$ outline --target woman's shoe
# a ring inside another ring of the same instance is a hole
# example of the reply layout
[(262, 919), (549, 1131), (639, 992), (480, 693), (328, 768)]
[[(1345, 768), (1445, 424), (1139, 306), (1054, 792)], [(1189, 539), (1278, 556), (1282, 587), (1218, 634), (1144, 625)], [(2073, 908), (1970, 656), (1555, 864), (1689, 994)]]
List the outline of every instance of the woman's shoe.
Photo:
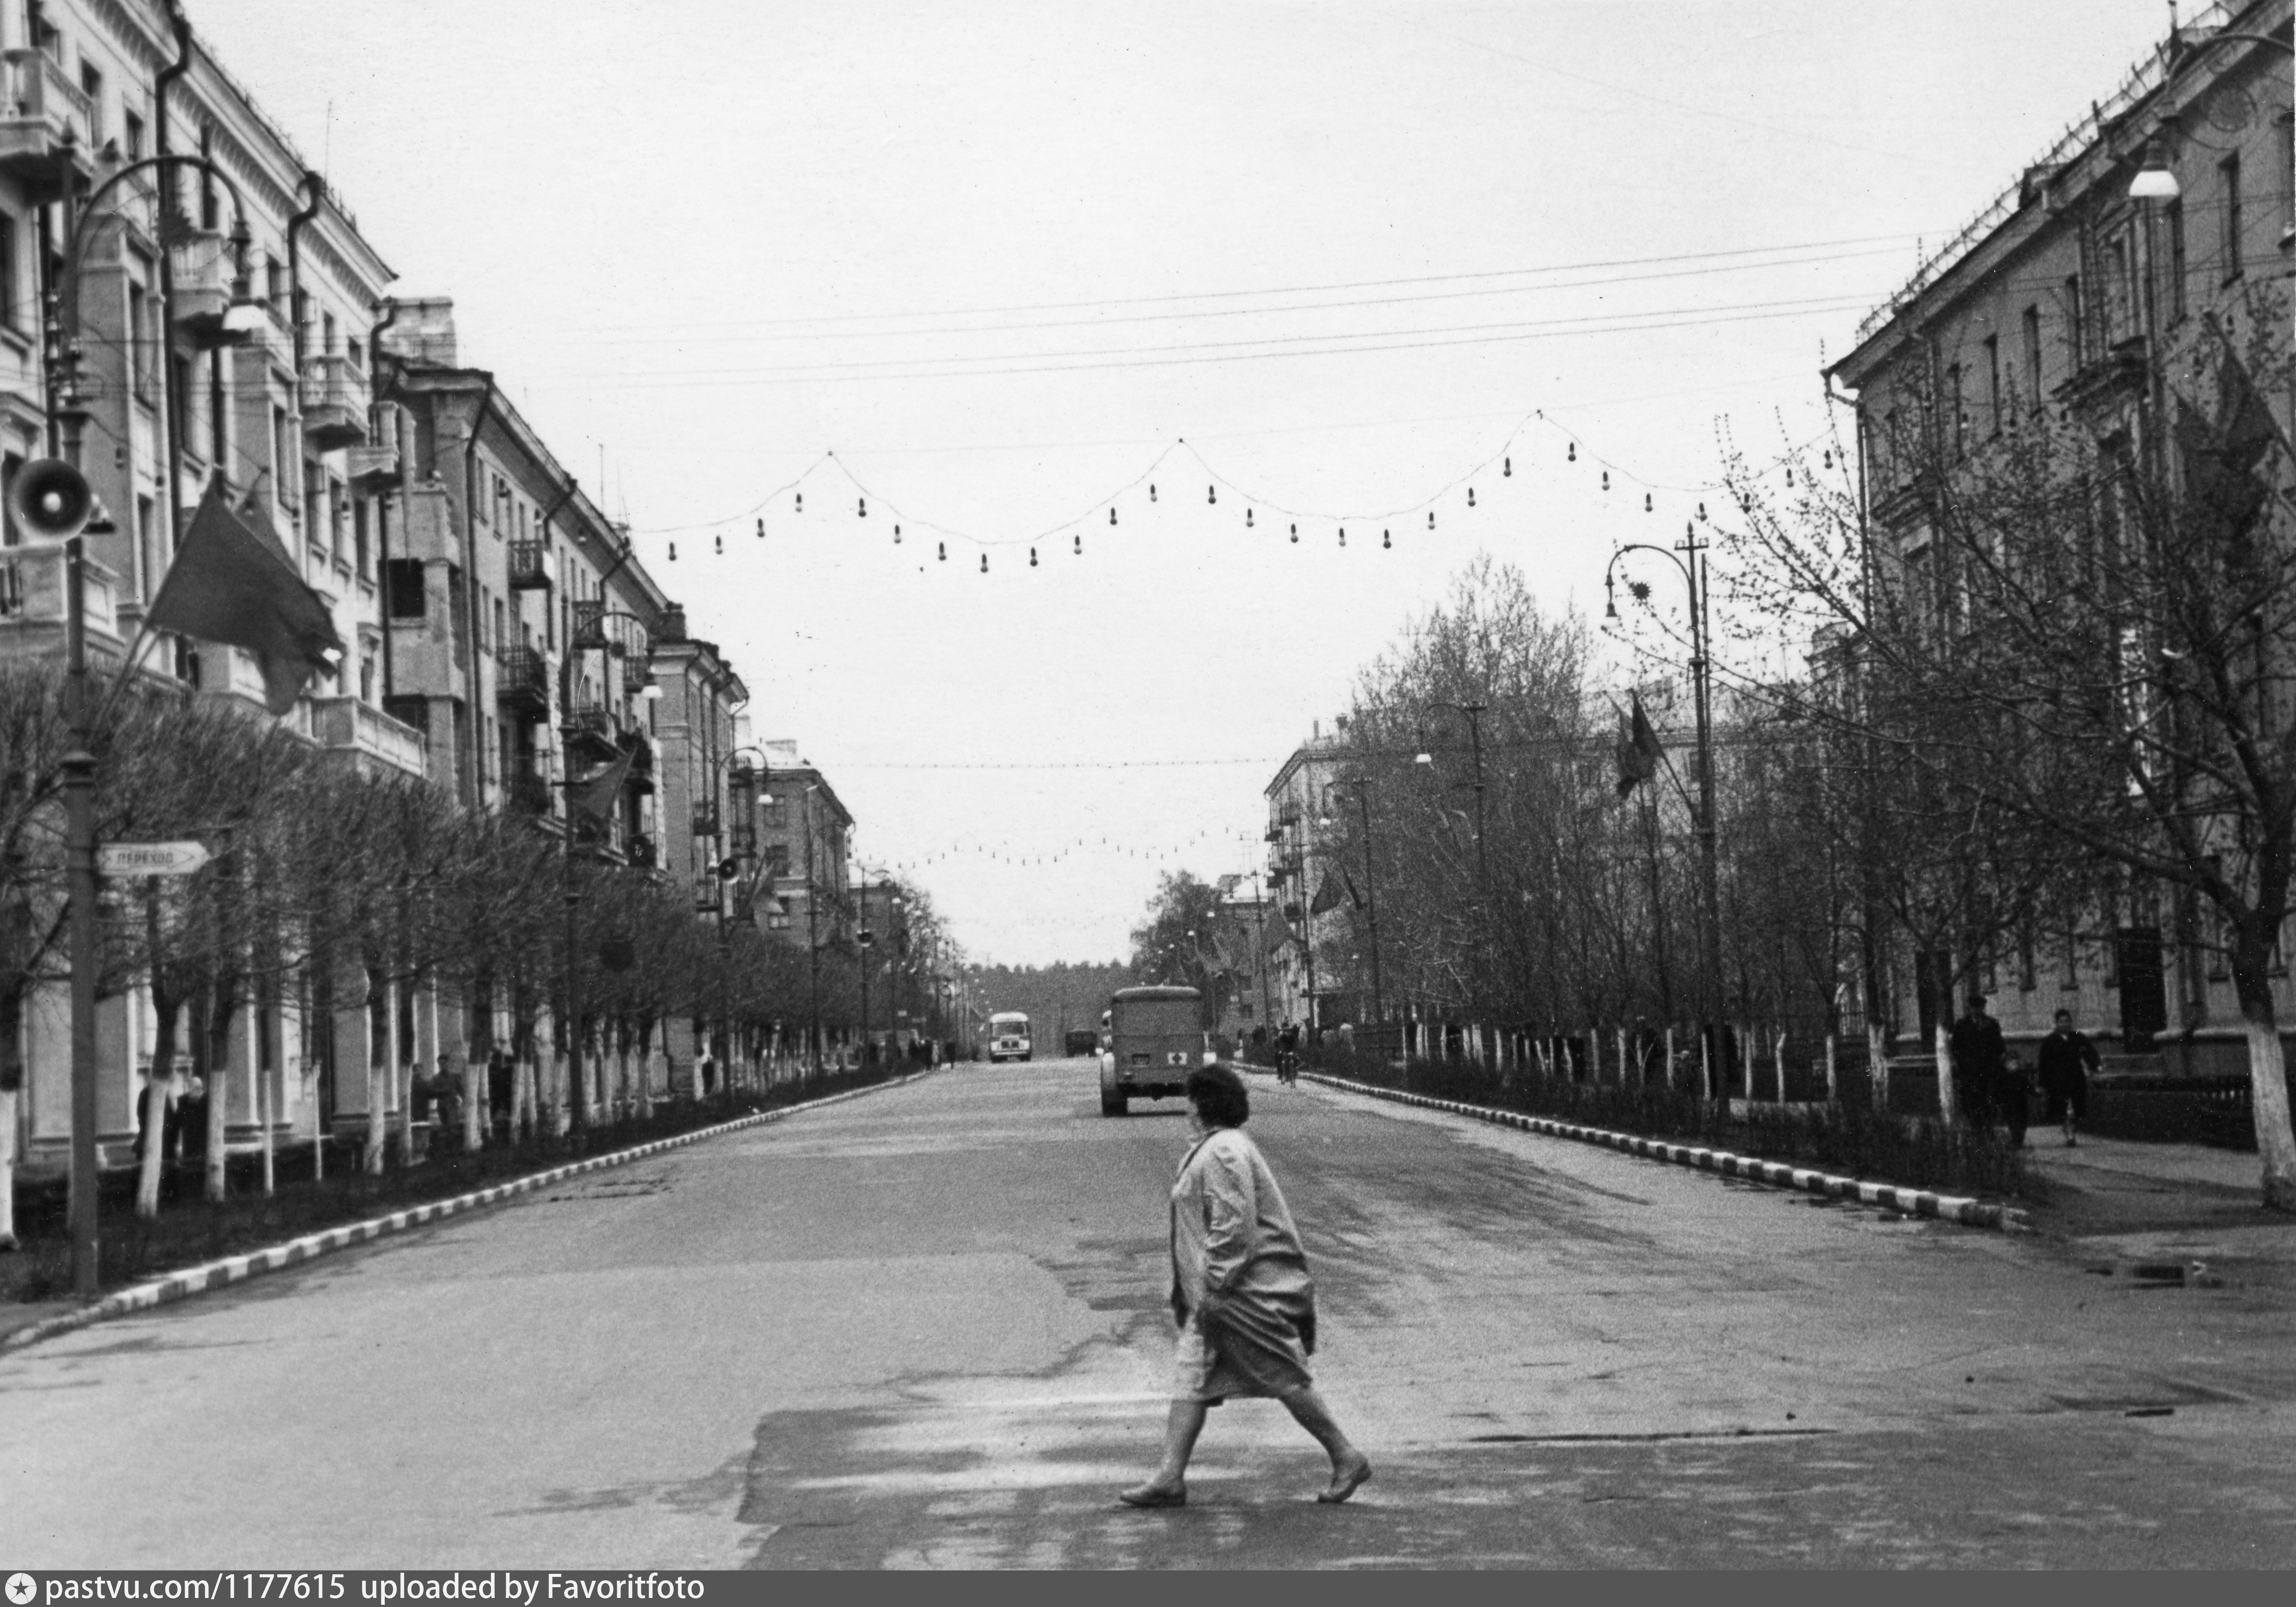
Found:
[(1119, 1493), (1118, 1498), (1122, 1504), (1137, 1508), (1182, 1507), (1187, 1504), (1185, 1488), (1168, 1488), (1149, 1483)]
[(1358, 1456), (1354, 1464), (1343, 1473), (1335, 1470), (1330, 1487), (1317, 1494), (1316, 1499), (1320, 1504), (1335, 1505), (1346, 1502), (1360, 1486), (1372, 1477), (1373, 1470), (1368, 1459)]

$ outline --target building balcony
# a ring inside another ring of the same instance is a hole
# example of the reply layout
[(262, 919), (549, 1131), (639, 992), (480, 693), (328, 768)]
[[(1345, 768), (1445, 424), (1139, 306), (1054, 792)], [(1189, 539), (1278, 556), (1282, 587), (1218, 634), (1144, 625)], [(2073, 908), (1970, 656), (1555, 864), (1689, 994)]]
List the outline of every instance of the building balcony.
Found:
[[(61, 651), (66, 625), (66, 553), (61, 543), (9, 548), (0, 552), (0, 644), (35, 642), (51, 637)], [(119, 642), (115, 577), (107, 567), (89, 560), (84, 566), (86, 619), (92, 641), (116, 647)]]
[(552, 589), (553, 582), (549, 572), (547, 544), (539, 540), (510, 542), (508, 552), (508, 585), (512, 591)]
[(426, 774), (426, 757), (423, 734), (355, 697), (347, 695), (312, 700), (312, 731), (316, 741), (327, 750), (362, 756), (389, 768), (414, 776)]
[(650, 870), (657, 867), (659, 857), (657, 846), (652, 839), (642, 834), (634, 834), (630, 838), (626, 849), (626, 859), (632, 867)]
[(730, 829), (728, 852), (734, 857), (746, 861), (754, 861), (757, 852), (757, 832), (754, 825), (736, 822)]
[(300, 391), (304, 434), (316, 448), (324, 451), (363, 444), (367, 439), (367, 413), (371, 398), (368, 377), (342, 353), (307, 357), (303, 365)]
[(504, 786), (505, 805), (510, 813), (534, 818), (545, 818), (553, 814), (553, 791), (550, 783), (542, 776), (529, 771), (515, 771), (506, 777)]
[(36, 203), (54, 200), (62, 195), (68, 175), (86, 182), (94, 177), (93, 106), (88, 97), (44, 51), (17, 48), (0, 54), (0, 172), (26, 187), (28, 200)]
[(352, 486), (363, 494), (374, 495), (398, 488), (402, 479), (398, 451), (394, 446), (353, 445), (348, 450), (346, 461), (346, 477)]
[(605, 603), (599, 599), (573, 602), (571, 646), (578, 650), (604, 650), (610, 645), (604, 632)]
[(194, 229), (169, 249), (175, 277), (174, 310), (176, 325), (202, 348), (233, 344), (240, 339), (225, 330), (225, 317), (231, 306), (234, 265), (229, 243), (221, 232)]
[(634, 730), (624, 734), (623, 746), (630, 754), (631, 763), (627, 783), (633, 792), (642, 795), (652, 795), (655, 791), (655, 766), (652, 742), (641, 733)]
[(539, 651), (523, 645), (503, 649), (498, 656), (496, 682), (497, 705), (528, 721), (547, 719), (550, 709), (550, 677), (546, 660)]
[(721, 824), (718, 806), (713, 802), (703, 802), (693, 805), (690, 818), (690, 834), (695, 837), (715, 838), (720, 833)]
[(581, 752), (593, 758), (613, 759), (619, 753), (611, 714), (603, 705), (581, 704), (565, 712), (562, 730), (571, 751)]

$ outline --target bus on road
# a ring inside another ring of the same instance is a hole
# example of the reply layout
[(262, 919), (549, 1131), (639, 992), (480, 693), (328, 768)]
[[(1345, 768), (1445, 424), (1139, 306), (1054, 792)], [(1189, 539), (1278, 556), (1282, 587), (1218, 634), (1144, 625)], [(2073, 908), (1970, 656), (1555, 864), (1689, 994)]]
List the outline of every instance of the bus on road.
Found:
[(999, 1012), (990, 1015), (988, 1027), (988, 1058), (992, 1062), (1012, 1060), (1029, 1061), (1033, 1057), (1029, 1018), (1026, 1013), (1016, 1012)]

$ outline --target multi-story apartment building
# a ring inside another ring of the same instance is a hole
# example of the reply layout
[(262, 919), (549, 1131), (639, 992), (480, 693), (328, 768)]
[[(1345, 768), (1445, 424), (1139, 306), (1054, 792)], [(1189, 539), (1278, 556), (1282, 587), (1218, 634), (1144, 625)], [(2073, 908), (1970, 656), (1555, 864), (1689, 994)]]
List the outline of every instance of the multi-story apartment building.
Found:
[[(370, 438), (373, 307), (393, 275), (345, 206), (195, 37), (177, 9), (149, 0), (6, 0), (0, 4), (0, 480), (37, 455), (75, 457), (108, 517), (86, 535), (90, 652), (114, 664), (135, 643), (143, 673), (260, 711), (264, 685), (249, 654), (211, 643), (139, 640), (139, 628), (200, 496), (213, 484), (242, 507), (329, 605), (347, 654), (288, 717), (293, 729), (365, 766), (420, 773), (420, 737), (385, 711), (376, 668), (382, 644), (377, 563), (388, 513), (359, 464)], [(312, 1132), (332, 1100), (323, 1026), (280, 1000), (263, 1006), (212, 1078), (238, 1140), (249, 1137), (260, 1108), (281, 1136)], [(62, 646), (63, 565), (57, 547), (23, 545), (12, 527), (0, 556), (0, 654), (54, 654)], [(28, 1015), (26, 1121), (35, 1157), (60, 1149), (69, 1133), (67, 1016), (61, 988), (38, 993)], [(114, 1145), (132, 1136), (131, 1101), (155, 1030), (147, 997), (133, 990), (99, 1004), (101, 1139)]]
[(844, 944), (857, 930), (855, 906), (850, 897), (849, 835), (855, 823), (822, 772), (801, 757), (795, 740), (778, 739), (767, 742), (768, 801), (760, 805), (759, 847), (763, 857), (765, 883), (772, 888), (776, 906), (766, 917), (768, 929), (783, 931), (801, 947)]
[[(750, 694), (715, 644), (691, 635), (682, 606), (668, 609), (653, 647), (652, 672), (659, 695), (653, 708), (657, 744), (659, 849), (654, 863), (681, 888), (691, 889), (694, 911), (718, 922), (758, 918), (758, 897), (756, 758), (741, 710)], [(685, 1089), (706, 1044), (707, 1022), (681, 1020), (665, 1023), (673, 1086)]]
[(383, 439), (363, 462), (390, 484), (401, 517), (386, 526), (379, 553), (387, 632), (381, 644), (380, 696), (393, 713), (423, 734), (429, 775), (470, 807), (520, 812), (562, 830), (565, 782), (629, 756), (628, 777), (609, 827), (592, 846), (617, 863), (652, 863), (659, 836), (653, 798), (658, 693), (650, 655), (672, 616), (668, 599), (634, 554), (627, 537), (594, 506), (487, 372), (458, 365), (451, 301), (433, 299), (391, 303), (377, 327), (384, 372)]
[[(2174, 465), (2173, 411), (2167, 381), (2202, 342), (2253, 330), (2268, 315), (2286, 350), (2296, 165), (2288, 90), (2290, 0), (2205, 5), (1866, 322), (1851, 351), (1828, 372), (1855, 395), (1867, 519), (1912, 594), (1925, 596), (1951, 582), (1934, 517), (1936, 489), (2042, 411), (2069, 421), (2092, 442), (2104, 487), (2125, 481), (2133, 464)], [(2237, 1012), (2223, 964), (2177, 934), (2179, 922), (2157, 894), (2135, 887), (2111, 917), (2109, 943), (2079, 942), (2069, 931), (2008, 966), (1979, 957), (1978, 975), (1993, 971), (1995, 1007), (2010, 1036), (2041, 1036), (2060, 1005), (2137, 1044), (2172, 1023), (2188, 1056), (2237, 1062)], [(1937, 995), (1971, 957), (1939, 953), (1905, 957), (1925, 985), (1896, 988), (1899, 1030), (1925, 1026), (1956, 1002)], [(2290, 427), (2291, 397), (2280, 390), (2266, 397), (2283, 432)], [(2275, 982), (2284, 1013), (2296, 999), (2284, 975)], [(2145, 170), (2175, 182), (2135, 183)]]
[(1324, 826), (1329, 786), (1339, 779), (1345, 757), (1343, 737), (1323, 733), (1317, 720), (1308, 741), (1290, 754), (1265, 790), (1268, 810), (1269, 900), (1286, 930), (1276, 936), (1266, 959), (1271, 969), (1272, 1028), (1290, 1024), (1336, 1027), (1345, 1016), (1332, 1012), (1341, 1002), (1333, 995), (1345, 986), (1344, 975), (1333, 967), (1321, 939), (1338, 930), (1312, 906), (1331, 869), (1328, 855), (1335, 835)]

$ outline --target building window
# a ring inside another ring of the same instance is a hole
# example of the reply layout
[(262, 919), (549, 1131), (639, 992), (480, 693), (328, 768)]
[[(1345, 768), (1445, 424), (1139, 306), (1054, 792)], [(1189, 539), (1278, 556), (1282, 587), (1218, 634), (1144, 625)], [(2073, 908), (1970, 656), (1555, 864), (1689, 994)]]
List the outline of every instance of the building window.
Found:
[[(373, 575), (373, 551), (370, 540), (367, 499), (351, 495), (348, 496), (354, 547), (354, 567), (356, 574), (363, 579), (371, 579)], [(381, 504), (377, 504), (377, 517), (379, 521)]]
[(315, 460), (305, 458), (302, 463), (302, 500), (305, 537), (312, 545), (324, 547), (324, 530), (321, 502), (324, 492), (322, 466)]
[(330, 476), (325, 482), (328, 513), (328, 534), (331, 549), (340, 557), (351, 550), (346, 539), (348, 497), (341, 480)]
[(320, 355), (331, 355), (334, 352), (337, 335), (337, 322), (332, 312), (323, 310), (321, 316), (321, 338)]
[(2068, 375), (2078, 373), (2084, 363), (2084, 308), (2080, 277), (2077, 275), (2069, 277), (2064, 283), (2065, 331)]
[(89, 103), (89, 144), (99, 151), (104, 143), (103, 76), (98, 69), (83, 60), (80, 70), (80, 86)]
[(427, 602), (423, 563), (417, 560), (394, 559), (384, 565), (387, 613), (391, 619), (420, 620), (425, 617)]
[(1988, 335), (1983, 343), (1988, 372), (1988, 394), (1989, 415), (1989, 433), (1997, 436), (2004, 427), (2005, 413), (1997, 336)]
[(152, 383), (156, 346), (152, 338), (155, 300), (143, 283), (131, 279), (127, 287), (127, 315), (131, 385), (135, 396), (148, 403), (152, 398)]
[(291, 417), (284, 406), (275, 403), (271, 408), (272, 470), (276, 504), (291, 512), (293, 506), (292, 482), (287, 470), (296, 462)]
[(2183, 318), (2187, 312), (2186, 295), (2187, 252), (2182, 200), (2177, 198), (2166, 203), (2164, 222), (2168, 246), (2167, 255), (2168, 294), (2169, 315), (2172, 321)]
[(2227, 282), (2239, 277), (2243, 271), (2242, 245), (2243, 223), (2240, 157), (2234, 152), (2218, 165), (2223, 194), (2221, 252), (2224, 263), (2224, 276)]
[(229, 461), (228, 423), (224, 351), (218, 349), (209, 354), (208, 418), (210, 466), (224, 469)]
[(144, 576), (144, 595), (147, 604), (156, 594), (166, 562), (166, 555), (160, 551), (155, 502), (150, 496), (139, 494), (135, 499), (135, 516), (136, 534)]
[(2029, 306), (2022, 314), (2022, 333), (2028, 376), (2028, 389), (2030, 406), (2038, 411), (2042, 405), (2044, 394), (2043, 361), (2040, 311), (2037, 306)]
[(28, 332), (32, 324), (32, 309), (23, 301), (21, 275), (19, 269), (20, 240), (17, 218), (12, 214), (0, 211), (0, 324), (18, 332)]
[(131, 161), (141, 160), (144, 153), (145, 127), (143, 116), (131, 110), (123, 112), (123, 143), (125, 156)]
[(1959, 462), (1965, 451), (1968, 422), (1963, 367), (1957, 363), (1949, 366), (1947, 376), (1947, 398), (1949, 410), (1948, 426), (1951, 457)]

